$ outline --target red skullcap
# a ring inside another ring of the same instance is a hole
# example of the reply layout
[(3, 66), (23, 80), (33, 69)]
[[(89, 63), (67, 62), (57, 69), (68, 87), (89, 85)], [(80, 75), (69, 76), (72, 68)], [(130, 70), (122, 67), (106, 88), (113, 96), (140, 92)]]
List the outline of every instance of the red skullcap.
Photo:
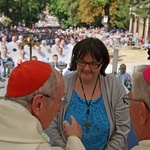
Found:
[(146, 81), (150, 84), (150, 66), (146, 66), (148, 67), (144, 68), (143, 73), (143, 75)]
[(7, 95), (14, 98), (21, 97), (29, 94), (35, 91), (41, 87), (46, 81), (50, 75), (51, 73), (51, 66), (48, 64), (41, 61), (29, 60), (31, 61), (26, 61), (22, 63), (15, 68), (14, 69), (11, 73), (8, 82), (7, 91)]

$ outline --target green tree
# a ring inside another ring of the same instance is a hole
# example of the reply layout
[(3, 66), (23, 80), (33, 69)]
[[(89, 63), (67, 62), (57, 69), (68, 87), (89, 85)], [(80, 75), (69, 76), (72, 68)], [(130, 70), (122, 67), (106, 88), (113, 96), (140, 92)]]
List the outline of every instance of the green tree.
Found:
[[(1, 12), (4, 12), (7, 17), (11, 19), (13, 24), (18, 24), (18, 22), (22, 22), (24, 19), (27, 26), (31, 26), (31, 24), (37, 22), (39, 19), (39, 15), (42, 11), (44, 7), (47, 3), (49, 4), (49, 8), (50, 14), (58, 18), (61, 25), (64, 28), (75, 25), (80, 26), (83, 24), (86, 25), (102, 26), (103, 24), (103, 16), (106, 15), (108, 16), (108, 23), (112, 26), (121, 27), (123, 28), (127, 26), (127, 16), (128, 12), (127, 5), (125, 2), (123, 6), (123, 2), (127, 0), (41, 0), (0, 0), (0, 8)], [(139, 3), (140, 0), (138, 0)]]
[(3, 27), (7, 27), (11, 22), (10, 18), (6, 17), (4, 17), (4, 18), (0, 20), (0, 24), (4, 25), (3, 26)]
[(48, 4), (49, 0), (41, 0), (43, 1), (39, 0), (0, 0), (0, 8), (1, 12), (5, 12), (4, 13), (7, 17), (11, 18), (13, 24), (18, 24), (18, 22), (22, 22), (22, 20), (25, 20), (26, 23), (29, 27), (33, 21), (34, 22), (38, 21), (39, 15), (41, 12), (41, 11), (46, 4), (47, 2)]
[(130, 17), (129, 12), (130, 4), (129, 0), (122, 1), (120, 0), (119, 5), (120, 6), (116, 9), (115, 14), (115, 18), (112, 23), (112, 26), (121, 28), (126, 29), (128, 29), (129, 21)]
[(74, 24), (78, 24), (79, 19), (78, 18), (77, 12), (79, 5), (79, 0), (66, 0), (66, 3), (65, 3), (67, 7), (66, 7), (67, 9), (69, 5), (70, 7), (69, 11), (70, 25), (73, 26)]
[(58, 18), (58, 19), (60, 23), (62, 28), (68, 28), (66, 27), (70, 26), (70, 21), (68, 21), (69, 19), (69, 9), (67, 9), (71, 6), (65, 4), (68, 3), (64, 0), (49, 0), (50, 2), (50, 14)]
[(108, 19), (107, 28), (109, 24), (113, 24), (113, 23), (115, 19), (115, 12), (116, 10), (119, 6), (119, 0), (80, 0), (78, 12), (78, 15), (81, 22), (84, 22), (88, 24), (92, 24), (96, 22), (97, 25), (101, 26), (103, 24), (104, 26), (103, 21), (103, 19), (101, 19), (105, 16), (104, 15), (108, 16)]
[(103, 11), (103, 5), (99, 5), (92, 0), (80, 0), (79, 4), (78, 13), (79, 18), (81, 22), (85, 23), (90, 25), (96, 21), (96, 17), (97, 18), (102, 15)]

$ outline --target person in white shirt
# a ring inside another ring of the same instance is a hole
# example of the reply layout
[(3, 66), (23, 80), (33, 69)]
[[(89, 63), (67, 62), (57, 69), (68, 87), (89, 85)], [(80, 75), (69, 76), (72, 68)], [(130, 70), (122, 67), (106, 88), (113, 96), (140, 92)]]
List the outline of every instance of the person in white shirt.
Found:
[(67, 61), (66, 55), (63, 54), (63, 48), (62, 47), (58, 47), (57, 53), (56, 53), (58, 56), (58, 61), (62, 61), (62, 62), (66, 63)]
[(74, 47), (76, 44), (76, 42), (74, 38), (72, 38), (71, 37), (70, 42), (68, 45), (69, 50), (68, 51), (67, 56), (70, 61), (71, 61), (72, 51)]
[(36, 46), (35, 48), (35, 52), (34, 50), (33, 55), (37, 56), (37, 57), (39, 61), (48, 62), (48, 61), (45, 54), (41, 51), (41, 47), (40, 46)]
[[(8, 49), (7, 47), (8, 45), (8, 43), (6, 39), (6, 36), (3, 36), (0, 43), (0, 51), (4, 48), (2, 47), (6, 47)], [(9, 50), (8, 53), (9, 55)]]
[(45, 52), (50, 51), (50, 45), (49, 47), (46, 43), (46, 40), (42, 40), (40, 45), (41, 49), (41, 51), (45, 53)]
[(18, 47), (16, 41), (16, 36), (14, 36), (16, 35), (12, 36), (11, 40), (12, 38), (12, 41), (8, 43), (8, 47), (7, 47), (9, 52), (11, 53), (13, 50), (13, 49), (17, 49)]
[(69, 48), (66, 43), (64, 39), (61, 39), (60, 44), (60, 46), (63, 50), (63, 54), (66, 55), (67, 55), (67, 54), (69, 50)]
[[(8, 69), (9, 71), (9, 69), (5, 67), (5, 64), (8, 60), (9, 59), (13, 60), (13, 58), (9, 56), (8, 56), (7, 52), (7, 48), (6, 47), (2, 49), (1, 54), (1, 68), (0, 73), (1, 71), (1, 76), (7, 76), (9, 72)], [(11, 70), (12, 70), (12, 69), (11, 68)]]
[(28, 58), (25, 51), (23, 50), (20, 51), (20, 56), (19, 56), (17, 61), (15, 65), (15, 67), (19, 65), (17, 64), (19, 64), (28, 60), (30, 59)]
[(51, 47), (47, 45), (46, 46), (46, 41), (44, 40), (42, 40), (42, 44), (39, 46), (41, 46), (41, 50), (45, 55), (47, 59), (48, 62), (51, 62), (52, 61), (52, 57), (53, 53), (51, 51)]
[(111, 54), (109, 58), (109, 63), (105, 70), (105, 73), (110, 74), (112, 74), (113, 64), (113, 56)]
[(24, 39), (23, 35), (19, 35), (18, 38), (18, 40), (16, 42), (22, 43)]
[(60, 45), (60, 39), (59, 38), (55, 38), (55, 43), (56, 44), (52, 45), (51, 50), (52, 53), (56, 53), (58, 45), (59, 47)]

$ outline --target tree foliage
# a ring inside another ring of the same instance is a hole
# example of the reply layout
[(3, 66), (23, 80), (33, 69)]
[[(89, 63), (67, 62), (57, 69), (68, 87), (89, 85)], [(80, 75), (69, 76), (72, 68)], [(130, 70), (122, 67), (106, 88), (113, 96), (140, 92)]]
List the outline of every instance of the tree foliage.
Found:
[(103, 5), (107, 3), (109, 1), (105, 0), (93, 0), (94, 5), (96, 5), (103, 4)]
[(134, 15), (134, 13), (144, 18), (147, 18), (150, 14), (150, 5), (148, 7), (148, 4), (150, 4), (150, 2), (149, 0), (133, 0), (135, 1), (131, 1), (132, 12), (130, 13), (133, 13)]
[(112, 26), (118, 27), (120, 28), (127, 29), (129, 24), (130, 14), (129, 16), (130, 1), (128, 0), (122, 1), (120, 0), (119, 3), (118, 7), (119, 6), (114, 13), (115, 14), (114, 19)]
[(18, 22), (23, 22), (21, 21), (25, 20), (26, 25), (29, 26), (33, 23), (37, 22), (39, 19), (39, 15), (42, 11), (44, 7), (47, 3), (49, 4), (49, 8), (50, 14), (58, 18), (60, 23), (63, 28), (68, 28), (66, 27), (77, 25), (77, 26), (81, 26), (82, 24), (86, 25), (103, 26), (103, 19), (104, 15), (108, 15), (108, 22), (111, 26), (123, 28), (127, 28), (129, 20), (129, 6), (133, 6), (137, 8), (131, 11), (133, 11), (141, 16), (146, 18), (149, 11), (147, 7), (145, 10), (145, 4), (147, 4), (148, 0), (41, 0), (0, 0), (0, 9), (7, 17), (11, 19), (13, 24), (18, 24)]
[(2, 23), (3, 27), (7, 27), (11, 22), (10, 18), (6, 17), (2, 18), (0, 16), (0, 23), (1, 25)]
[(71, 25), (70, 12), (70, 4), (69, 0), (49, 0), (50, 2), (50, 14), (58, 18), (60, 23), (63, 28), (66, 28)]
[(103, 11), (103, 5), (94, 5), (93, 0), (80, 0), (79, 4), (78, 13), (78, 14), (80, 21), (85, 23), (90, 24), (94, 22), (95, 22), (95, 18), (101, 15), (102, 15)]
[(33, 21), (34, 22), (38, 21), (38, 17), (41, 12), (41, 11), (44, 7), (49, 1), (50, 0), (41, 0), (43, 1), (39, 0), (0, 0), (0, 8), (1, 12), (4, 12), (5, 16), (6, 16), (10, 18), (11, 18), (13, 24), (18, 24), (18, 22), (22, 22), (24, 19), (27, 25), (31, 25)]
[(69, 11), (70, 24), (71, 23), (70, 25), (73, 26), (74, 24), (78, 24), (79, 18), (78, 20), (77, 10), (79, 6), (79, 1), (81, 0), (66, 0), (66, 7), (67, 9), (69, 5), (70, 6)]

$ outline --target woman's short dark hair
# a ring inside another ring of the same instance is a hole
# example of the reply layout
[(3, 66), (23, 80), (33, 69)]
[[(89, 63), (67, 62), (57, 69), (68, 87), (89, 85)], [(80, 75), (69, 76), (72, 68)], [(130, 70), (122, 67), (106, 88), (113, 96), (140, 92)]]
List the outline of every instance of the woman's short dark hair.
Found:
[(79, 42), (74, 46), (72, 54), (70, 67), (69, 70), (73, 71), (77, 69), (77, 61), (78, 59), (82, 59), (86, 54), (90, 53), (93, 59), (95, 59), (102, 64), (100, 71), (100, 72), (103, 76), (107, 75), (105, 74), (105, 70), (107, 66), (109, 63), (109, 55), (108, 51), (106, 47), (102, 41), (96, 38), (94, 38), (90, 37), (92, 38), (87, 38)]

